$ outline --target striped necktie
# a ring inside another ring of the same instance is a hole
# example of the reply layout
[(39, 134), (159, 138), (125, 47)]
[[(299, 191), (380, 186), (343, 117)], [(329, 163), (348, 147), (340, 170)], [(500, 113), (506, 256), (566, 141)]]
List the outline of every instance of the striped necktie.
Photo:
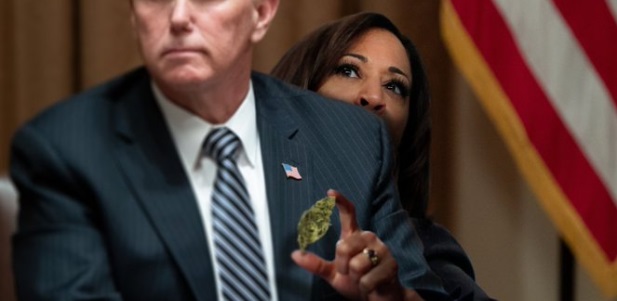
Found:
[(212, 130), (205, 140), (203, 148), (205, 155), (213, 159), (217, 164), (217, 171), (212, 194), (212, 216), (214, 244), (221, 289), (224, 300), (270, 300), (271, 297), (267, 271), (263, 252), (252, 206), (244, 181), (235, 161), (241, 144), (239, 138), (228, 128), (223, 127)]

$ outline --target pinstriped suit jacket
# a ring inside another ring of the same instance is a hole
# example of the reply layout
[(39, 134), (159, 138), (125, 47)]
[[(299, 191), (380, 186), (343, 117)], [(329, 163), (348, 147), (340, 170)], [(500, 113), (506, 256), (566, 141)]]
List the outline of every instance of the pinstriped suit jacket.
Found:
[[(19, 297), (26, 300), (216, 300), (210, 256), (195, 198), (164, 120), (150, 90), (150, 79), (145, 69), (138, 69), (113, 81), (78, 95), (51, 108), (20, 129), (13, 139), (11, 175), (20, 193), (19, 229), (13, 240), (14, 269)], [(332, 300), (340, 298), (327, 284), (294, 265), (289, 255), (296, 247), (296, 225), (302, 212), (325, 194), (328, 188), (337, 189), (355, 203), (358, 221), (362, 229), (373, 231), (388, 244), (399, 263), (400, 277), (404, 284), (428, 296), (440, 295), (443, 291), (440, 283), (427, 268), (419, 241), (404, 211), (400, 208), (390, 175), (391, 151), (384, 126), (377, 118), (356, 107), (324, 99), (310, 92), (298, 90), (261, 74), (252, 74), (255, 94), (272, 230), (278, 292), (280, 300)], [(328, 259), (332, 259), (340, 231), (337, 211), (327, 236), (309, 249)], [(297, 165), (303, 177), (302, 181), (287, 180), (281, 162)]]

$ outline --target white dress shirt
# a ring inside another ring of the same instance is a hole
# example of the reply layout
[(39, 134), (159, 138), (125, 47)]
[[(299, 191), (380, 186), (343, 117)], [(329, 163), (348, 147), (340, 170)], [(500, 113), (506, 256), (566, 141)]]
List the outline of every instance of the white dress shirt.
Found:
[(251, 82), (247, 94), (240, 107), (226, 123), (214, 125), (178, 106), (165, 97), (153, 82), (152, 89), (166, 121), (197, 200), (207, 239), (216, 279), (218, 299), (222, 301), (222, 295), (218, 273), (219, 269), (214, 252), (214, 243), (212, 235), (211, 198), (217, 167), (216, 163), (210, 158), (201, 155), (201, 147), (206, 137), (213, 128), (225, 126), (234, 132), (240, 140), (242, 146), (237, 162), (238, 167), (245, 181), (251, 200), (265, 257), (270, 283), (272, 300), (277, 300), (276, 281), (270, 223), (259, 135), (257, 128), (255, 100)]

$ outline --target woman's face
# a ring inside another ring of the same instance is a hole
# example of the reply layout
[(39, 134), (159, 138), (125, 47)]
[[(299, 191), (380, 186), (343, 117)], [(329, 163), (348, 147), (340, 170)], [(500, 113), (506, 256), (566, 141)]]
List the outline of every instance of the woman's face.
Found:
[(409, 94), (412, 82), (410, 64), (405, 48), (395, 35), (386, 30), (380, 29), (372, 29), (358, 38), (340, 59), (335, 69), (325, 80), (317, 92), (325, 96), (361, 106), (367, 110), (374, 113), (383, 118), (388, 126), (393, 144), (398, 147), (408, 118), (410, 98)]

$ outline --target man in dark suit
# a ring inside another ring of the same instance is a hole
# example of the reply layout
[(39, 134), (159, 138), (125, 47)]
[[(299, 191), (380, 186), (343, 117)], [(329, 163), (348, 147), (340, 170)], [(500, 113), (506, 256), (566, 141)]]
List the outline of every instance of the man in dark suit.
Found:
[[(313, 93), (295, 89), (273, 79), (250, 71), (253, 45), (264, 36), (278, 6), (278, 0), (132, 0), (131, 5), (133, 20), (145, 66), (52, 107), (22, 128), (13, 140), (11, 174), (20, 194), (19, 226), (14, 239), (14, 268), (19, 298), (26, 300), (332, 300), (340, 299), (411, 300), (436, 300), (445, 295), (438, 279), (430, 272), (422, 255), (422, 247), (405, 212), (401, 209), (391, 179), (391, 151), (386, 129), (377, 118), (359, 108), (321, 98)], [(296, 252), (296, 227), (302, 213), (325, 194), (328, 188), (336, 188), (354, 203), (332, 190), (339, 210), (333, 215), (331, 230), (307, 252)]]

